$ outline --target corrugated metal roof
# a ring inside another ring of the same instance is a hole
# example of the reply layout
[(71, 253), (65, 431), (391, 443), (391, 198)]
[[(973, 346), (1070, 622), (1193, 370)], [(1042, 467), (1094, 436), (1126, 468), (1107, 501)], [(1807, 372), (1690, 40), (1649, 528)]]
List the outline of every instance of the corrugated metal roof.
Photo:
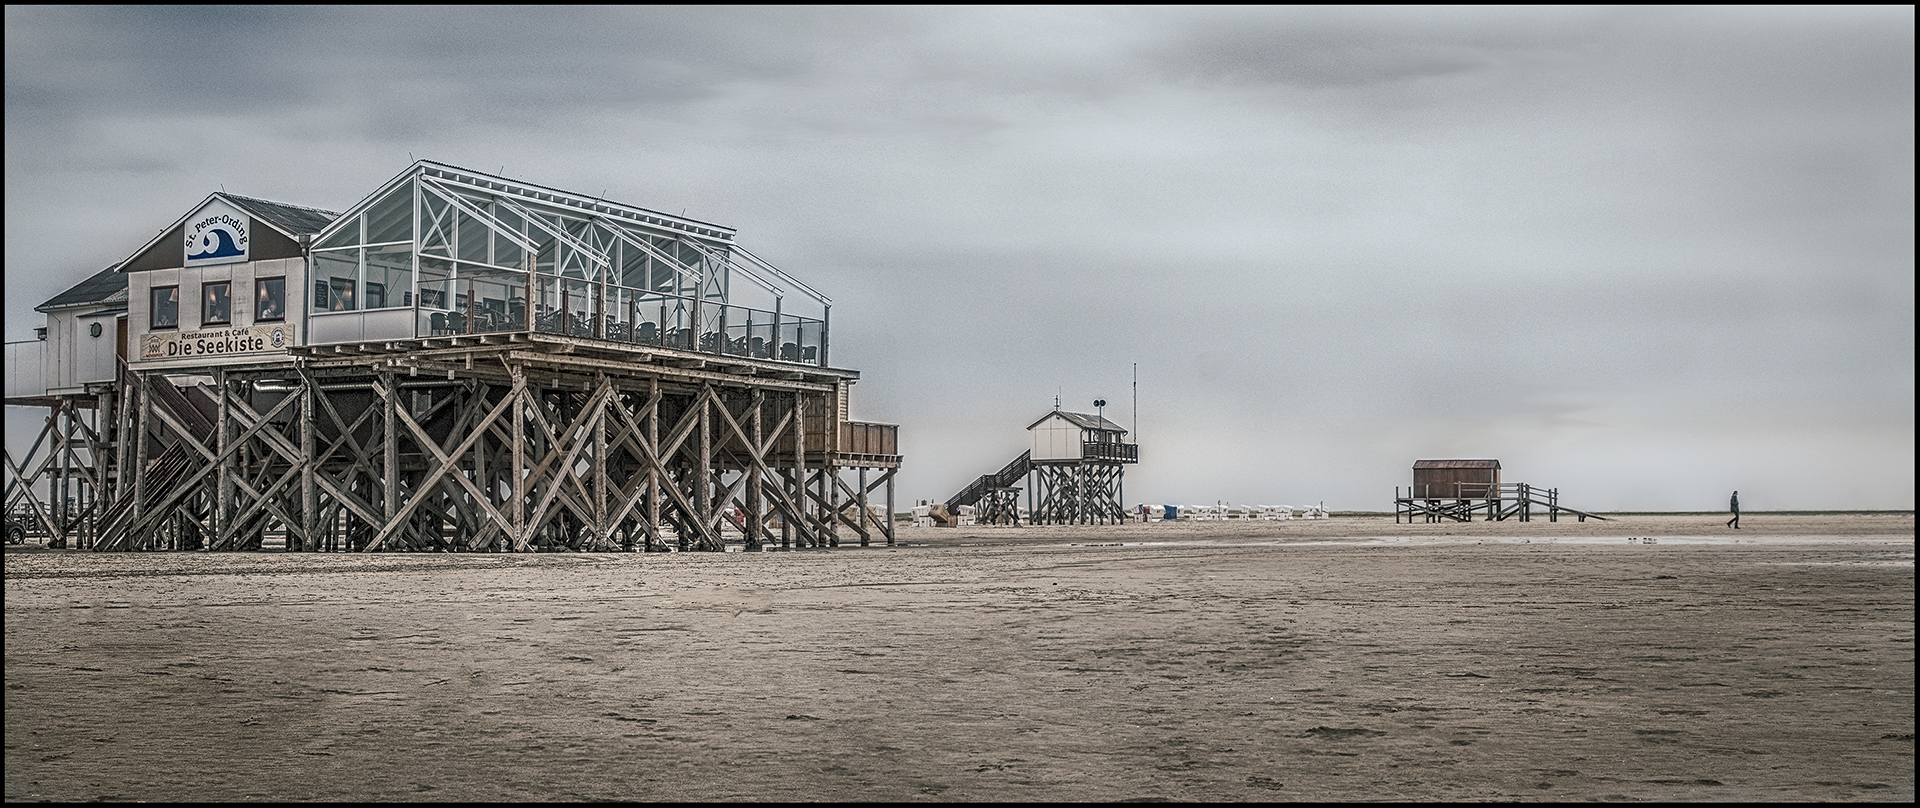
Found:
[(277, 228), (293, 236), (315, 234), (340, 215), (334, 212), (223, 193), (221, 196), (244, 208), (250, 215), (264, 219)]
[(1124, 434), (1127, 430), (1113, 422), (1097, 415), (1056, 410), (1029, 425), (1028, 430), (1032, 429), (1049, 418), (1059, 416), (1084, 429), (1089, 429), (1120, 432)]
[(1499, 461), (1494, 459), (1424, 459), (1415, 461), (1413, 469), (1486, 468), (1501, 468)]
[(86, 279), (35, 308), (44, 313), (52, 309), (126, 301), (128, 292), (127, 276), (116, 271), (120, 264), (115, 264)]

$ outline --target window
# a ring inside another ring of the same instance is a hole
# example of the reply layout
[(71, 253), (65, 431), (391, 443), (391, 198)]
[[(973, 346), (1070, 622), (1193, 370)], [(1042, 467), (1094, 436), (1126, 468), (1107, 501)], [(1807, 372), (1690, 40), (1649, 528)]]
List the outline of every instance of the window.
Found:
[(332, 277), (328, 282), (329, 299), (327, 307), (327, 311), (351, 311), (356, 309), (354, 292), (356, 284), (356, 280), (340, 277)]
[(396, 246), (367, 248), (363, 292), (360, 308), (373, 309), (412, 305), (413, 274), (413, 248), (410, 243)]
[(156, 287), (151, 290), (152, 302), (150, 313), (150, 329), (172, 329), (178, 327), (179, 298), (177, 285), (167, 287)]
[(285, 319), (285, 277), (256, 279), (256, 294), (257, 308), (255, 320), (260, 321), (281, 320)]
[(224, 281), (203, 284), (202, 324), (231, 324), (231, 314), (230, 283)]
[(309, 306), (315, 312), (348, 311), (357, 309), (354, 290), (360, 271), (359, 249), (355, 248), (340, 250), (313, 250), (310, 260), (310, 271), (314, 280), (314, 295)]

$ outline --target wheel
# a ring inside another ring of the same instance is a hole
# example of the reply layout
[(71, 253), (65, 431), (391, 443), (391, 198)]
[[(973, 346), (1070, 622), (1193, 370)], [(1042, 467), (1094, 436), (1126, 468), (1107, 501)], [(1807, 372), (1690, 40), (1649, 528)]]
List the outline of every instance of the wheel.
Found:
[(18, 525), (7, 525), (7, 531), (6, 540), (8, 544), (24, 544), (26, 540), (26, 532), (24, 528)]

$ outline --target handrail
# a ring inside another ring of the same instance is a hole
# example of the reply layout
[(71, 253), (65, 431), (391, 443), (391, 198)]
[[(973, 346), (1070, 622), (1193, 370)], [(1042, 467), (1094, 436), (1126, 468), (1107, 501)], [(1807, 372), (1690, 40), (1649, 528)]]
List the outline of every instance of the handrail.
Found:
[(1025, 477), (1031, 469), (1031, 450), (1024, 452), (996, 473), (987, 475), (982, 475), (946, 502), (950, 513), (959, 506), (976, 504), (989, 488), (1008, 488), (1011, 483)]

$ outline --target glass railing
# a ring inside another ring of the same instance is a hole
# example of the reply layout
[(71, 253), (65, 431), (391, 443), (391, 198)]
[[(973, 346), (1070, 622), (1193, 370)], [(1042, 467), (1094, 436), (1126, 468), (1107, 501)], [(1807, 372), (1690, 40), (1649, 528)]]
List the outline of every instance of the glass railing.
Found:
[(632, 288), (550, 276), (535, 276), (530, 291), (524, 273), (503, 271), (421, 283), (419, 296), (417, 334), (425, 338), (528, 331), (620, 343), (816, 365), (825, 365), (826, 323), (820, 319)]
[[(826, 322), (818, 319), (614, 285), (604, 285), (577, 279), (536, 276), (533, 286), (531, 322), (513, 321), (512, 329), (621, 343), (819, 365), (825, 361)], [(467, 322), (487, 326), (495, 321), (482, 318)], [(510, 314), (525, 317), (523, 310), (509, 306)]]

